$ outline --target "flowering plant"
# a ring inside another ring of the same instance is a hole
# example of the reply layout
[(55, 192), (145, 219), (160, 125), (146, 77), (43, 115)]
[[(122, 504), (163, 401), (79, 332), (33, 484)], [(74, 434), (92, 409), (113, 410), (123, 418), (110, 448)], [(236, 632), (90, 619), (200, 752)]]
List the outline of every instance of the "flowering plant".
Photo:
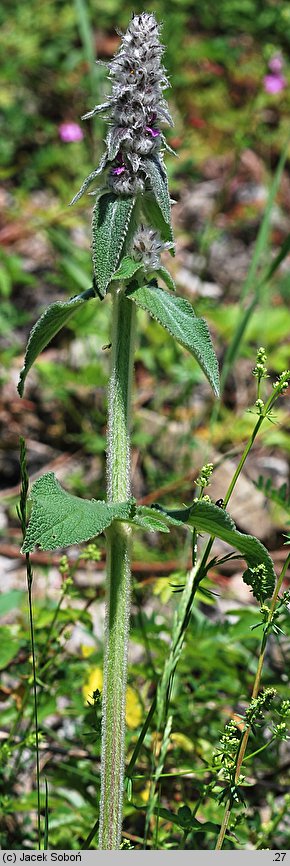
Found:
[(286, 86), (286, 80), (283, 71), (284, 63), (283, 58), (281, 54), (276, 54), (268, 61), (268, 65), (269, 71), (264, 77), (264, 88), (267, 93), (274, 95), (281, 92)]
[[(36, 357), (73, 314), (88, 303), (97, 304), (108, 296), (112, 303), (111, 371), (108, 398), (107, 501), (81, 499), (66, 492), (50, 472), (35, 481), (31, 491), (32, 513), (22, 549), (27, 557), (36, 544), (45, 551), (86, 541), (106, 531), (107, 557), (107, 591), (102, 708), (102, 742), (99, 847), (113, 850), (120, 846), (124, 781), (126, 688), (131, 582), (131, 552), (133, 531), (169, 532), (171, 526), (188, 526), (193, 535), (193, 565), (183, 592), (179, 615), (174, 624), (173, 642), (150, 714), (157, 713), (157, 730), (164, 728), (162, 754), (157, 768), (160, 775), (170, 732), (170, 716), (165, 724), (165, 709), (168, 705), (173, 678), (195, 594), (213, 561), (208, 558), (215, 535), (230, 544), (243, 555), (247, 562), (246, 581), (262, 604), (272, 594), (274, 583), (273, 564), (265, 548), (257, 539), (239, 532), (225, 509), (248, 452), (246, 448), (224, 500), (215, 505), (204, 492), (212, 471), (212, 464), (205, 465), (199, 476), (199, 495), (188, 508), (171, 511), (160, 507), (148, 508), (138, 505), (131, 493), (130, 451), (131, 387), (133, 375), (136, 310), (142, 307), (181, 345), (192, 354), (206, 376), (215, 394), (219, 393), (218, 365), (206, 322), (197, 316), (189, 302), (175, 294), (175, 282), (161, 260), (162, 250), (174, 252), (170, 200), (163, 152), (170, 149), (160, 127), (173, 123), (163, 94), (168, 82), (162, 62), (163, 48), (159, 41), (160, 29), (152, 13), (133, 16), (116, 54), (108, 66), (112, 91), (104, 103), (95, 107), (85, 118), (103, 112), (108, 122), (105, 151), (97, 168), (92, 171), (72, 201), (77, 201), (98, 177), (101, 185), (91, 194), (95, 196), (92, 223), (92, 252), (93, 274), (92, 287), (74, 298), (50, 305), (31, 331), (18, 388), (22, 396), (26, 377)], [(285, 376), (265, 405), (258, 395), (256, 433), (285, 385)], [(197, 560), (196, 534), (207, 532), (210, 538), (203, 555)], [(154, 784), (148, 806), (147, 824), (155, 805)], [(131, 780), (133, 757), (127, 769), (127, 782)]]

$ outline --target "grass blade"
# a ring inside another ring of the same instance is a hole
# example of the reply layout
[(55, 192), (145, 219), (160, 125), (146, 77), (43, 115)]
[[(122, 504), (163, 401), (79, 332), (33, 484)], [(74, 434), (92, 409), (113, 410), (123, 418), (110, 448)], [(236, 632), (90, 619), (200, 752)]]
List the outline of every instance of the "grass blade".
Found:
[[(271, 270), (267, 269), (263, 276), (259, 279), (258, 275), (259, 269), (263, 261), (263, 257), (269, 241), (270, 221), (273, 205), (278, 191), (284, 166), (287, 158), (289, 143), (289, 137), (288, 137), (280, 158), (270, 189), (267, 203), (263, 219), (259, 230), (249, 271), (241, 291), (240, 302), (242, 303), (254, 287), (254, 294), (252, 299), (246, 308), (242, 308), (235, 332), (225, 354), (224, 364), (221, 373), (221, 394), (222, 392), (230, 370), (238, 355), (241, 344), (247, 327), (251, 319), (253, 313), (260, 299), (260, 293), (266, 282), (272, 275)], [(218, 410), (218, 404), (216, 404), (213, 414), (215, 419)]]

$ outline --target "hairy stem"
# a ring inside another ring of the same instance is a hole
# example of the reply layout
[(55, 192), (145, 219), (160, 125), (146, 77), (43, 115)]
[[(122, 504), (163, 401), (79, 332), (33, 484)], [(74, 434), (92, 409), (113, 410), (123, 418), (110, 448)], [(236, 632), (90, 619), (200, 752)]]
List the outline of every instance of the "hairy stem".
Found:
[[(99, 846), (101, 850), (120, 848), (121, 834), (124, 775), (125, 722), (125, 707), (131, 584), (131, 529), (127, 524), (115, 521), (107, 532), (107, 602), (105, 632), (103, 700), (100, 814)], [(108, 394), (108, 430), (107, 485), (109, 503), (124, 501), (130, 497), (130, 398), (133, 367), (134, 319), (134, 306), (121, 289), (116, 289), (113, 295), (112, 368)]]

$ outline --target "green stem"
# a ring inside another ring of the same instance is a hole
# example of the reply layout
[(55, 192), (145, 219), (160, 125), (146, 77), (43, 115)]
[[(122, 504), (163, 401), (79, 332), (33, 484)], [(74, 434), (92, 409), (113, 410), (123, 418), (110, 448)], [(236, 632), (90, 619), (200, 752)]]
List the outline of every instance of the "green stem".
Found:
[(39, 749), (39, 739), (38, 716), (37, 696), (36, 673), (36, 660), (34, 636), (33, 609), (32, 608), (32, 586), (33, 576), (29, 554), (26, 554), (27, 579), (28, 589), (29, 620), (30, 624), (31, 652), (32, 661), (33, 683), (34, 718), (35, 726), (36, 763), (36, 773), (37, 795), (37, 823), (38, 849), (41, 850), (41, 821), (40, 817), (41, 813), (40, 792), (40, 772)]
[[(276, 607), (280, 590), (288, 568), (290, 560), (290, 553), (286, 559), (279, 577), (277, 581), (274, 593), (272, 598), (267, 621), (264, 630), (259, 654), (256, 674), (251, 697), (251, 700), (257, 698), (259, 692), (262, 672), (267, 642), (267, 638), (269, 633), (269, 628), (272, 622)], [(248, 724), (241, 739), (237, 755), (236, 765), (234, 779), (234, 784), (238, 785), (242, 767), (244, 760), (251, 729)], [(229, 799), (226, 805), (225, 812), (222, 824), (216, 846), (216, 850), (221, 850), (231, 815), (231, 809), (232, 805)]]
[[(231, 497), (233, 491), (240, 475), (249, 453), (252, 447), (264, 420), (266, 419), (272, 408), (277, 398), (279, 388), (278, 384), (272, 391), (264, 407), (263, 413), (258, 419), (245, 447), (237, 467), (224, 497), (223, 504), (226, 507)], [(206, 545), (202, 558), (200, 566), (200, 572), (202, 578), (204, 575), (204, 570), (216, 536), (212, 535), (209, 539)]]
[[(252, 700), (257, 698), (259, 691), (262, 672), (269, 631), (274, 615), (279, 595), (290, 561), (290, 553), (286, 559), (276, 584), (275, 590), (272, 599), (267, 620), (262, 638), (255, 679), (252, 694)], [(239, 779), (250, 733), (250, 727), (247, 727), (243, 735), (240, 745), (237, 761), (235, 776), (235, 783), (238, 784)]]
[[(125, 730), (125, 707), (131, 584), (131, 529), (127, 524), (115, 521), (107, 532), (107, 602), (105, 632), (103, 701), (100, 819), (99, 846), (101, 850), (114, 850), (120, 847), (121, 836), (124, 772)], [(108, 502), (126, 501), (130, 496), (130, 401), (133, 365), (134, 323), (134, 306), (126, 297), (121, 289), (116, 289), (113, 296), (112, 368), (108, 396), (108, 440), (107, 473)]]
[[(41, 850), (41, 832), (40, 789), (40, 772), (39, 749), (39, 735), (38, 718), (37, 695), (36, 661), (33, 614), (32, 597), (33, 572), (29, 552), (26, 555), (26, 568), (28, 595), (29, 621), (30, 627), (31, 652), (32, 664), (33, 686), (33, 694), (35, 733), (36, 767), (37, 801), (37, 823), (38, 849)], [(27, 502), (29, 483), (27, 468), (25, 439), (21, 436), (20, 439), (20, 463), (21, 483), (19, 507), (17, 511), (21, 524), (23, 539), (25, 539), (27, 523)], [(27, 689), (26, 695), (28, 699), (29, 693)], [(22, 755), (20, 750), (19, 755)]]

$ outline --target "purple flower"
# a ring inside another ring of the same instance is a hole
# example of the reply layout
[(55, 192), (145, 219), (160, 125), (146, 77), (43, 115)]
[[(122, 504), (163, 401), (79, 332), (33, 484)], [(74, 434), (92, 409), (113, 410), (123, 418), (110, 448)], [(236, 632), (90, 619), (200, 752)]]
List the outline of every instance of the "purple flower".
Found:
[(157, 137), (160, 133), (160, 131), (149, 126), (145, 126), (145, 131), (150, 133), (150, 134), (152, 137), (153, 138)]
[(276, 54), (278, 55), (273, 55), (273, 57), (269, 60), (268, 65), (268, 67), (272, 73), (277, 74), (281, 73), (284, 65), (283, 59), (281, 54)]
[(59, 136), (62, 141), (67, 143), (81, 141), (83, 138), (83, 133), (81, 127), (77, 123), (71, 122), (65, 122), (59, 125)]
[(268, 74), (263, 78), (264, 87), (265, 91), (270, 94), (276, 94), (280, 92), (284, 89), (286, 85), (286, 81), (285, 77), (281, 74)]

